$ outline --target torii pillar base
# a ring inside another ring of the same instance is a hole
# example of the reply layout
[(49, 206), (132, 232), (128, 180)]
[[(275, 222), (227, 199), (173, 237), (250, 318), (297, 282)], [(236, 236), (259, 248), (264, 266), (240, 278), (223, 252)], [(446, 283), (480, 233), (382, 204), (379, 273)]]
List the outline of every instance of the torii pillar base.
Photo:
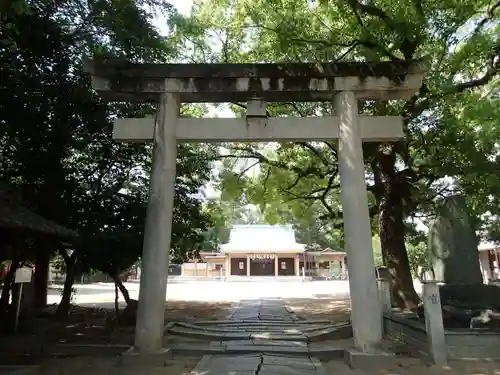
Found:
[(346, 349), (344, 353), (344, 360), (347, 365), (354, 369), (356, 369), (373, 372), (378, 369), (388, 369), (396, 366), (396, 357), (395, 353), (379, 349), (373, 350), (368, 353), (353, 347)]

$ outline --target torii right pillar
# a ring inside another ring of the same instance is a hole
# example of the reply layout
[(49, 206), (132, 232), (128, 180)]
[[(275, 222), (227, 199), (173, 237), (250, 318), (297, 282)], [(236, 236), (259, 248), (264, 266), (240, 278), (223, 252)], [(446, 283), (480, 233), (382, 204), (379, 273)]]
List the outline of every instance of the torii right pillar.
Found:
[(374, 257), (372, 247), (372, 235), (368, 204), (365, 175), (365, 170), (359, 122), (357, 99), (354, 92), (343, 91), (335, 95), (334, 106), (336, 114), (340, 118), (339, 129), (338, 157), (341, 192), (341, 201), (343, 209), (344, 233), (345, 247), (348, 257), (350, 275), (349, 281), (352, 311), (351, 316), (355, 347), (362, 352), (369, 353), (377, 349), (382, 339), (383, 331), (381, 316), (381, 306), (379, 301), (374, 266)]

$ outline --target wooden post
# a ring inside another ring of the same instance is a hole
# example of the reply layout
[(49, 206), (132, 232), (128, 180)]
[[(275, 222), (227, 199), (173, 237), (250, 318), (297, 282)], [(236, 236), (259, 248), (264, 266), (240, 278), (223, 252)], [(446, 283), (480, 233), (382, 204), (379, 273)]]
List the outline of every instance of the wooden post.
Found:
[(435, 281), (427, 281), (423, 283), (423, 298), (426, 330), (430, 356), (436, 365), (447, 365), (447, 352), (441, 306), (439, 287), (438, 283)]
[(247, 277), (250, 277), (251, 275), (250, 271), (251, 263), (250, 257), (251, 256), (247, 255), (246, 264), (247, 269), (246, 270)]
[(21, 307), (22, 300), (23, 296), (23, 284), (32, 282), (32, 271), (31, 267), (21, 267), (16, 270), (14, 281), (14, 284), (17, 285), (17, 288), (13, 288), (13, 297), (12, 297), (15, 310), (14, 313), (14, 332), (16, 332), (18, 328), (19, 324), (19, 318)]

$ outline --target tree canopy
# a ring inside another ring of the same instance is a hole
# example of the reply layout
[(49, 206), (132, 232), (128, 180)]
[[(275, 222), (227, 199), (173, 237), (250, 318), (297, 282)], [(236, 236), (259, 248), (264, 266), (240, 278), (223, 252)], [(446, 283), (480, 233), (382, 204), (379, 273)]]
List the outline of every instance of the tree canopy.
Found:
[[(83, 60), (90, 56), (116, 57), (139, 62), (165, 62), (178, 60), (180, 52), (178, 40), (160, 35), (152, 23), (152, 17), (161, 14), (168, 19), (177, 15), (169, 3), (153, 0), (141, 1), (127, 0), (113, 1), (101, 0), (85, 2), (33, 0), (25, 2), (20, 9), (15, 1), (10, 11), (1, 14), (0, 74), (0, 163), (1, 179), (18, 190), (29, 208), (46, 218), (79, 232), (81, 238), (71, 246), (75, 249), (71, 259), (80, 270), (97, 269), (115, 276), (136, 262), (141, 253), (152, 151), (150, 144), (118, 144), (111, 139), (112, 119), (118, 117), (141, 117), (155, 113), (154, 105), (105, 104), (91, 88), (90, 79), (83, 71)], [(203, 233), (210, 224), (210, 219), (202, 210), (199, 194), (201, 188), (209, 179), (211, 171), (212, 148), (203, 146), (179, 145), (172, 243), (172, 257), (180, 261), (197, 249)], [(183, 116), (200, 116), (206, 112), (206, 106), (183, 106)], [(51, 251), (63, 249), (56, 244), (51, 244)], [(25, 247), (40, 245), (24, 242)]]
[[(193, 48), (192, 58), (197, 61), (254, 62), (396, 61), (427, 57), (431, 67), (419, 92), (410, 99), (386, 102), (363, 102), (360, 107), (361, 113), (371, 115), (401, 115), (404, 119), (406, 140), (393, 143), (368, 143), (364, 145), (367, 185), (375, 229), (379, 231), (383, 257), (393, 277), (393, 293), (401, 307), (413, 308), (419, 301), (414, 290), (405, 242), (407, 218), (432, 214), (435, 202), (443, 196), (460, 191), (468, 195), (468, 203), (478, 216), (488, 212), (495, 216), (499, 206), (495, 195), (498, 185), (493, 179), (498, 169), (498, 130), (500, 51), (500, 3), (488, 1), (457, 1), (433, 2), (380, 0), (368, 3), (355, 0), (307, 2), (261, 0), (256, 2), (208, 0), (196, 3), (191, 17), (185, 21), (194, 25), (183, 34)], [(317, 214), (339, 228), (342, 223), (342, 210), (339, 200), (339, 182), (336, 146), (330, 142), (305, 143), (282, 143), (272, 148), (261, 145), (232, 145), (233, 157), (253, 159), (260, 163), (262, 174), (254, 180), (230, 171), (222, 172), (222, 189), (242, 190), (255, 203), (264, 202), (267, 210), (273, 212), (285, 205), (297, 213), (306, 210), (314, 202), (322, 202)], [(273, 116), (313, 116), (332, 113), (331, 104), (289, 103), (270, 106), (269, 111)], [(213, 48), (214, 39), (220, 48)]]
[[(402, 115), (406, 139), (395, 143), (364, 143), (367, 187), (374, 230), (380, 235), (382, 257), (393, 276), (393, 292), (400, 307), (414, 308), (419, 299), (413, 288), (407, 245), (418, 236), (408, 224), (409, 219), (432, 217), (436, 202), (446, 195), (463, 193), (483, 235), (499, 241), (499, 142), (500, 2), (485, 0), (435, 2), (407, 0), (378, 0), (369, 2), (354, 0), (291, 1), (285, 0), (196, 0), (190, 16), (182, 16), (169, 4), (159, 0), (26, 1), (16, 0), (0, 7), (0, 122), (0, 169), (4, 180), (20, 188), (23, 198), (36, 213), (82, 233), (81, 255), (94, 267), (110, 268), (102, 262), (91, 260), (97, 248), (129, 249), (139, 255), (151, 157), (150, 145), (118, 145), (110, 138), (112, 118), (150, 115), (155, 109), (152, 105), (106, 104), (96, 97), (81, 66), (85, 56), (116, 57), (136, 62), (295, 62), (396, 61), (427, 57), (431, 67), (419, 92), (407, 100), (360, 103), (360, 112), (367, 115)], [(336, 144), (330, 142), (287, 142), (279, 144), (225, 144), (219, 185), (227, 198), (257, 205), (268, 222), (292, 221), (307, 236), (316, 236), (316, 242), (342, 247), (342, 209), (339, 197), (339, 182)], [(174, 258), (181, 260), (205, 238), (213, 215), (202, 209), (196, 194), (211, 176), (210, 164), (217, 147), (180, 145), (172, 244)], [(331, 103), (285, 103), (268, 107), (271, 116), (318, 116), (332, 113)], [(230, 159), (250, 159), (260, 165), (260, 173), (255, 178), (234, 169)], [(164, 17), (169, 35), (161, 35), (151, 22), (154, 16)], [(207, 113), (206, 106), (184, 106), (184, 115), (197, 116)], [(241, 117), (246, 103), (232, 103), (234, 113)], [(131, 234), (134, 238), (125, 248), (120, 245)]]

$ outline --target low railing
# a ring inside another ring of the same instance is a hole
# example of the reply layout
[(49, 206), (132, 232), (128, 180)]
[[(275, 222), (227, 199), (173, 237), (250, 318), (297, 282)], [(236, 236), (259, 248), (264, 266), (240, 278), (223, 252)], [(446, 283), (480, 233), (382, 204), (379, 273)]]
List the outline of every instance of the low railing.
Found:
[[(435, 364), (444, 365), (447, 363), (448, 355), (445, 336), (438, 283), (434, 281), (423, 282), (423, 297), (425, 320), (425, 332), (423, 327), (410, 324), (408, 320), (399, 319), (393, 314), (392, 307), (390, 284), (390, 280), (378, 279), (378, 285), (379, 297), (382, 308), (382, 318), (386, 332), (391, 325), (404, 324), (408, 325), (408, 332), (402, 331), (398, 339), (415, 348), (420, 352), (427, 354)], [(413, 335), (409, 333), (412, 328), (420, 332)]]
[(422, 297), (424, 309), (425, 324), (417, 319), (412, 319), (406, 314), (393, 311), (391, 303), (390, 282), (386, 280), (378, 280), (378, 286), (380, 301), (382, 305), (384, 329), (386, 336), (404, 343), (409, 347), (428, 357), (436, 364), (443, 365), (447, 363), (448, 359), (479, 359), (496, 360), (500, 359), (500, 331), (489, 329), (444, 329), (439, 283), (435, 281), (428, 281), (422, 282)]

